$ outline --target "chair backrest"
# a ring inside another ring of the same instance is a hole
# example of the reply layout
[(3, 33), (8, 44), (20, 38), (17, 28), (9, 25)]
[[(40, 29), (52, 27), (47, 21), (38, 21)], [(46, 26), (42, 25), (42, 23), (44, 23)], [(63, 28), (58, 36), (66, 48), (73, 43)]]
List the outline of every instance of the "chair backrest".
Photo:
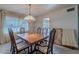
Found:
[(37, 33), (41, 34), (41, 28), (39, 26), (37, 29)]
[(55, 42), (55, 44), (62, 45), (62, 36), (63, 32), (62, 34), (63, 30), (62, 28), (56, 28), (55, 40), (54, 44)]
[(42, 33), (46, 35), (48, 34), (48, 28), (43, 28)]
[(11, 41), (11, 45), (13, 53), (16, 51), (17, 51), (16, 41), (15, 40), (13, 32), (11, 28), (8, 28), (9, 34)]
[(54, 27), (50, 32), (50, 35), (48, 45), (47, 53), (52, 52), (53, 48), (54, 41), (55, 39), (55, 35), (56, 31)]
[(25, 29), (26, 28), (22, 27), (20, 29), (20, 34), (25, 33)]

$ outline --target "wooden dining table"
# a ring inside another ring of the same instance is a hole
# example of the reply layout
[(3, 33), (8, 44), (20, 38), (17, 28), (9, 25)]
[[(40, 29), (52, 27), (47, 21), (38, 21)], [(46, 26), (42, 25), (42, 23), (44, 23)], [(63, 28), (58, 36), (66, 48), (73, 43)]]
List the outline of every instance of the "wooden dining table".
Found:
[[(41, 34), (35, 33), (24, 33), (22, 34), (17, 34), (18, 37), (25, 41), (26, 41), (27, 44), (31, 46), (34, 44), (38, 44), (36, 43), (40, 42), (48, 37), (49, 36)], [(36, 48), (35, 49), (36, 51)], [(31, 50), (32, 50), (32, 49), (31, 48)]]

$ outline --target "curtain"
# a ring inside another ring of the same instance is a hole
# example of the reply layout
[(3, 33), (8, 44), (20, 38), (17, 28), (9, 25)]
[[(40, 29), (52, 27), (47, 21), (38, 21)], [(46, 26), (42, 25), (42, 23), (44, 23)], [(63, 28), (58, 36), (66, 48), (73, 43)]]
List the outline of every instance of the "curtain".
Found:
[(5, 42), (5, 38), (3, 34), (3, 21), (5, 18), (5, 12), (2, 10), (0, 10), (0, 44), (1, 44)]

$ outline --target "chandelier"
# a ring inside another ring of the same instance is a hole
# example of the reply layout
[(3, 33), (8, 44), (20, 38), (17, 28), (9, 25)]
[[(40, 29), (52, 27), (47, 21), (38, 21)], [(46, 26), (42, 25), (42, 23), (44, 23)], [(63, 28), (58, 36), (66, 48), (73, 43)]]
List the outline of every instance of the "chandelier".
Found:
[(29, 4), (28, 15), (24, 17), (24, 20), (26, 20), (30, 22), (35, 21), (35, 19), (31, 14), (31, 4)]

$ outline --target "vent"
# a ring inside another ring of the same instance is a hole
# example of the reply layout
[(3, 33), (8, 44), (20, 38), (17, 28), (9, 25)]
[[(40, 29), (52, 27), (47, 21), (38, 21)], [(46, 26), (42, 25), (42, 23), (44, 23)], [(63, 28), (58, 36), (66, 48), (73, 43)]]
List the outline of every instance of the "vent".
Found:
[(67, 12), (70, 12), (75, 10), (75, 8), (71, 8), (67, 9)]

